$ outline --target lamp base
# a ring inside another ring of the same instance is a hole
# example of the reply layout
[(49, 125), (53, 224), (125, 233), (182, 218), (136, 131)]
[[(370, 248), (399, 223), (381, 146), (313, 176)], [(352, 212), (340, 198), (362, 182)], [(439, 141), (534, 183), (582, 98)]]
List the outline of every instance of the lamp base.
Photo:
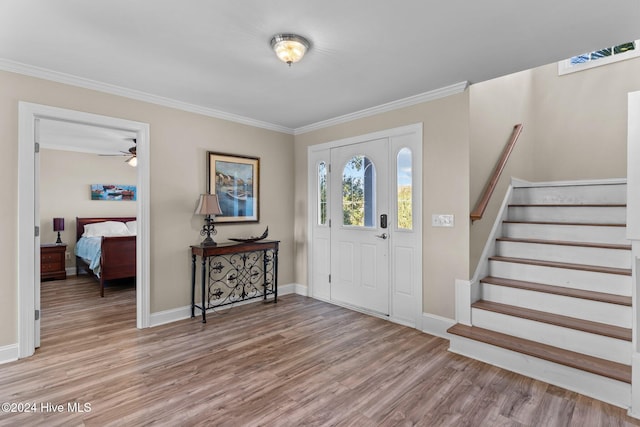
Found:
[(58, 244), (62, 244), (63, 242), (62, 243), (60, 232), (58, 231), (57, 241), (54, 243)]
[(201, 233), (200, 231), (201, 236), (207, 236), (201, 243), (202, 246), (217, 246), (217, 243), (213, 240), (211, 236), (217, 234), (217, 232), (213, 223), (212, 217), (208, 215), (205, 219), (205, 223), (202, 228)]
[(207, 237), (201, 242), (201, 246), (217, 246), (217, 244), (211, 237)]

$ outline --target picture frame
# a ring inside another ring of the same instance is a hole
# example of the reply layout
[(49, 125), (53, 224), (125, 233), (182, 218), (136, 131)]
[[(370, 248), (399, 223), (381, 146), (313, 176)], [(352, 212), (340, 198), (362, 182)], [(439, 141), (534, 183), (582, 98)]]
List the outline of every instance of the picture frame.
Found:
[(109, 184), (90, 184), (91, 196), (91, 200), (121, 201), (137, 201), (137, 190), (135, 185)]
[(217, 194), (222, 214), (215, 217), (215, 223), (246, 223), (259, 222), (259, 201), (260, 159), (255, 157), (207, 151), (207, 190), (209, 194)]

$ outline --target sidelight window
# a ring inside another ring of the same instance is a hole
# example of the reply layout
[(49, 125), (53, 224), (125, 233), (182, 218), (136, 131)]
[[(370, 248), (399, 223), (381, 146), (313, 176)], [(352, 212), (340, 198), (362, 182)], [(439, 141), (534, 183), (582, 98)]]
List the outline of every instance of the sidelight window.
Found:
[(412, 153), (410, 149), (406, 148), (402, 148), (398, 153), (397, 158), (397, 216), (397, 225), (398, 229), (412, 230), (412, 218), (413, 214), (412, 203)]
[(327, 180), (328, 176), (327, 171), (327, 164), (323, 161), (318, 164), (318, 190), (318, 225), (326, 225), (327, 223)]

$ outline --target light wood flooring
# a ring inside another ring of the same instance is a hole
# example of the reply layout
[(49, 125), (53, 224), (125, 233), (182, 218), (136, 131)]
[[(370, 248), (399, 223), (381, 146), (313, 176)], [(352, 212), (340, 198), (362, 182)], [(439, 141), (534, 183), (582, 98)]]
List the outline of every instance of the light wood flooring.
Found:
[[(82, 277), (44, 283), (42, 287), (42, 346), (33, 357), (0, 366), (0, 402), (36, 404), (37, 413), (0, 413), (0, 426), (107, 426), (111, 425), (210, 426), (413, 426), (611, 426), (640, 425), (621, 409), (572, 392), (447, 352), (448, 341), (399, 325), (305, 297), (290, 295), (280, 297), (277, 304), (254, 303), (208, 315), (207, 325), (196, 318), (144, 330), (135, 329), (135, 289), (127, 285), (107, 289), (102, 299), (96, 281)], [(64, 405), (61, 413), (43, 412), (41, 405)], [(70, 413), (67, 404), (75, 404), (91, 411)]]

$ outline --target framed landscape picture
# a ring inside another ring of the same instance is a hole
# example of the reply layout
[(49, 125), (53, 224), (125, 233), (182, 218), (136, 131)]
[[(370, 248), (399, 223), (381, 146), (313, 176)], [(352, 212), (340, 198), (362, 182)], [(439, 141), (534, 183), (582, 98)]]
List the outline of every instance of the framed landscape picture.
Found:
[(259, 158), (237, 155), (212, 152), (207, 152), (207, 189), (210, 194), (217, 194), (222, 214), (215, 217), (215, 223), (259, 222)]

